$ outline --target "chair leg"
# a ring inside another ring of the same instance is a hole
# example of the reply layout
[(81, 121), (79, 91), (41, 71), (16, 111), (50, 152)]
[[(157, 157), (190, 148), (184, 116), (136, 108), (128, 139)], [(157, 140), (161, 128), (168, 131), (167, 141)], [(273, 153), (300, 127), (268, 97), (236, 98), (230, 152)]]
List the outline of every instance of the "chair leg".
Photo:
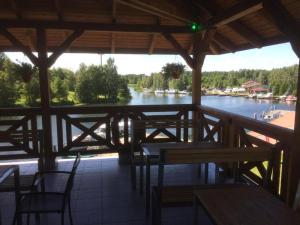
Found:
[(65, 211), (61, 212), (61, 225), (64, 225), (64, 212)]
[(41, 223), (40, 214), (39, 213), (35, 213), (35, 219), (37, 224), (40, 225)]
[(69, 215), (70, 225), (73, 225), (72, 215), (71, 208), (71, 201), (69, 197), (68, 201), (68, 205)]
[(31, 224), (30, 223), (30, 215), (31, 214), (27, 213), (27, 225)]
[(142, 196), (143, 192), (143, 188), (144, 174), (144, 168), (142, 164), (140, 166), (140, 193)]
[(136, 190), (136, 166), (135, 165), (131, 165), (131, 175), (132, 189), (135, 190)]

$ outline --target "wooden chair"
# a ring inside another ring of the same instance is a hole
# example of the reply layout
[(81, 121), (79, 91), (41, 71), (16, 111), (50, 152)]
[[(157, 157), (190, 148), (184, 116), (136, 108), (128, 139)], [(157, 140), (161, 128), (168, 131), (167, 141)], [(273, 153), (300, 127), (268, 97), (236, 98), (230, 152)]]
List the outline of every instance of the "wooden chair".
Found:
[[(139, 167), (140, 169), (140, 178), (139, 176), (140, 184), (140, 192), (143, 193), (143, 183), (145, 159), (144, 157), (142, 148), (139, 146), (143, 143), (166, 142), (188, 142), (188, 128), (196, 128), (192, 120), (167, 119), (167, 118), (160, 119), (156, 119), (155, 116), (148, 120), (133, 120), (131, 124), (131, 172), (131, 180), (132, 186), (135, 191), (136, 187), (136, 168)], [(165, 134), (167, 137), (158, 138), (156, 137), (160, 132)], [(149, 136), (145, 136), (147, 131), (153, 131)], [(171, 133), (168, 129), (174, 129), (176, 133)], [(157, 163), (157, 160), (153, 160), (153, 164)]]
[[(11, 132), (0, 132), (0, 143), (11, 143), (14, 145), (8, 146), (1, 146), (1, 148), (6, 149), (10, 151), (25, 151), (27, 155), (26, 154), (26, 158), (38, 158), (38, 169), (39, 171), (43, 170), (44, 166), (44, 150), (43, 131), (39, 130), (35, 131), (29, 131), (31, 130), (25, 132), (21, 131), (15, 132), (17, 131)], [(30, 174), (26, 175), (20, 175), (20, 191), (27, 191), (31, 190), (34, 178), (34, 174)], [(8, 178), (5, 182), (1, 184), (0, 188), (0, 192), (10, 192), (15, 190), (14, 178), (12, 177)]]
[[(30, 214), (35, 214), (38, 221), (39, 219), (39, 215), (46, 213), (61, 213), (61, 224), (64, 225), (64, 215), (67, 205), (68, 207), (70, 224), (73, 225), (72, 215), (71, 210), (71, 191), (73, 187), (74, 178), (81, 158), (78, 152), (71, 171), (44, 171), (36, 173), (34, 181), (34, 184), (41, 185), (40, 190), (33, 190), (30, 192), (21, 194), (16, 208), (16, 212), (14, 218), (13, 224), (16, 224), (18, 216), (20, 219), (22, 214), (27, 214), (27, 224), (29, 224)], [(63, 191), (59, 192), (55, 191), (49, 191), (47, 185), (43, 185), (52, 181), (53, 180), (47, 181), (50, 177), (46, 175), (53, 175), (57, 176), (62, 175), (67, 176), (64, 186)]]
[(210, 163), (237, 163), (237, 164), (245, 162), (258, 162), (269, 161), (264, 179), (264, 186), (267, 187), (271, 178), (271, 171), (273, 166), (274, 152), (271, 148), (259, 148), (231, 148), (211, 149), (203, 150), (195, 149), (187, 151), (184, 149), (161, 149), (160, 154), (158, 170), (158, 185), (152, 187), (152, 225), (161, 225), (161, 212), (163, 207), (192, 206), (193, 200), (193, 191), (198, 188), (202, 188), (209, 187), (204, 185), (200, 186), (187, 185), (175, 186), (164, 186), (164, 169), (165, 165), (191, 164)]
[(296, 194), (295, 197), (293, 208), (295, 211), (300, 212), (300, 179), (299, 181)]

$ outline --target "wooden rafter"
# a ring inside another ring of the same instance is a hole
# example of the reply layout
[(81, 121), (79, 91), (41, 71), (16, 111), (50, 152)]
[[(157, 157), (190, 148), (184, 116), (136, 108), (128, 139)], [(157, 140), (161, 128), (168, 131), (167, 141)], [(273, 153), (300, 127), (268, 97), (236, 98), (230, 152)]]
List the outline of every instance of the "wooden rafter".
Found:
[(61, 44), (58, 48), (48, 59), (48, 67), (51, 67), (59, 56), (67, 49), (68, 49), (72, 42), (82, 35), (84, 31), (85, 30), (79, 29), (81, 30), (76, 30)]
[(225, 10), (204, 23), (203, 25), (206, 27), (218, 27), (229, 23), (239, 19), (245, 16), (255, 12), (263, 8), (261, 0), (244, 0), (229, 9)]
[(163, 33), (163, 35), (166, 39), (167, 40), (168, 40), (177, 51), (184, 59), (188, 65), (192, 68), (194, 67), (194, 62), (192, 57), (187, 53), (185, 49), (182, 48), (182, 47), (173, 36), (169, 33)]
[(266, 10), (271, 16), (274, 22), (277, 26), (289, 39), (295, 52), (300, 59), (300, 28), (299, 30), (300, 25), (290, 14), (282, 4), (277, 0), (264, 0), (264, 4), (263, 5)]
[(193, 33), (188, 26), (183, 26), (161, 25), (139, 24), (109, 24), (93, 22), (78, 22), (56, 21), (50, 21), (28, 20), (1, 20), (0, 18), (0, 23), (2, 27), (11, 28), (9, 27), (20, 28), (32, 28), (55, 29), (66, 29), (75, 30), (79, 28), (85, 30), (103, 31), (112, 32), (126, 32), (131, 33), (129, 32), (140, 33), (160, 33), (164, 32), (171, 33)]
[(7, 38), (11, 43), (15, 46), (29, 58), (34, 65), (36, 65), (38, 61), (38, 58), (36, 56), (32, 54), (31, 50), (22, 43), (12, 34), (6, 29), (0, 27), (0, 34)]
[(177, 21), (183, 23), (189, 23), (193, 22), (191, 21), (190, 20), (173, 14), (164, 10), (162, 10), (149, 4), (147, 4), (141, 1), (137, 0), (117, 0), (118, 3), (134, 8), (144, 12), (146, 12), (152, 15), (159, 16), (157, 17), (165, 18), (170, 20)]
[[(259, 47), (263, 46), (264, 43), (262, 39), (258, 34), (242, 22), (237, 20), (227, 24), (232, 30), (238, 34), (243, 38), (249, 42), (253, 47)], [(203, 2), (195, 2), (194, 4), (203, 12), (208, 15), (212, 17), (217, 15), (217, 14), (221, 12), (221, 10), (217, 8), (217, 6), (211, 2), (207, 2), (201, 1)]]
[(11, 6), (15, 13), (17, 18), (20, 19), (22, 19), (22, 11), (20, 6), (18, 0), (10, 0)]
[(61, 0), (54, 0), (55, 7), (57, 16), (60, 21), (64, 20), (63, 19), (62, 5)]
[(219, 54), (219, 50), (217, 45), (212, 41), (209, 46), (210, 51), (214, 54)]

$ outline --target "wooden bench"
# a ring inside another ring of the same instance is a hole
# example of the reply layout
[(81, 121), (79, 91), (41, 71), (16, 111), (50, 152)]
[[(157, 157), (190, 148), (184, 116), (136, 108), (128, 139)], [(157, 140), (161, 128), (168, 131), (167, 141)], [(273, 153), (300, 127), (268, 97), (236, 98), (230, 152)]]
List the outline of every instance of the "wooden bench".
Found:
[(258, 148), (230, 148), (208, 149), (197, 149), (186, 151), (186, 149), (161, 149), (160, 154), (158, 170), (158, 184), (152, 188), (152, 224), (157, 225), (161, 224), (161, 214), (162, 208), (168, 207), (187, 206), (187, 205), (191, 206), (193, 202), (193, 191), (198, 188), (211, 188), (211, 185), (207, 186), (206, 185), (198, 186), (164, 186), (164, 169), (166, 165), (190, 164), (211, 163), (237, 163), (238, 165), (245, 162), (259, 162), (268, 161), (266, 172), (264, 179), (264, 187), (267, 188), (271, 180), (271, 173), (273, 166), (274, 155), (275, 151), (270, 148), (256, 147)]
[[(168, 142), (189, 142), (188, 129), (191, 128), (195, 128), (197, 127), (192, 120), (174, 119), (172, 116), (168, 115), (164, 117), (160, 115), (160, 117), (153, 116), (149, 116), (149, 120), (133, 120), (131, 124), (131, 173), (131, 177), (132, 185), (133, 189), (136, 189), (136, 168), (139, 167), (140, 169), (140, 192), (143, 193), (143, 185), (144, 173), (143, 168), (145, 164), (145, 159), (142, 148), (139, 146), (143, 143)], [(165, 137), (161, 137), (157, 136), (161, 133), (165, 135)], [(147, 137), (147, 131), (151, 133)], [(176, 133), (170, 131), (172, 128)]]

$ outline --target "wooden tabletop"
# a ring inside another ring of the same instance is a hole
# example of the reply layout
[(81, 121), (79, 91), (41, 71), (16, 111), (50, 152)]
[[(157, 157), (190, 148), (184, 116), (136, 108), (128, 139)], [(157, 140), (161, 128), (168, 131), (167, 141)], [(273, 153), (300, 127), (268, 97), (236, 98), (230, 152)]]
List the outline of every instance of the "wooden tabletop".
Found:
[(237, 187), (235, 188), (227, 188), (205, 189), (195, 191), (195, 194), (202, 206), (208, 213), (216, 225), (300, 225), (300, 215), (295, 212), (274, 196), (260, 187)]
[(13, 174), (16, 169), (18, 169), (18, 166), (14, 165), (9, 165), (11, 166), (0, 166), (0, 184), (6, 180), (11, 174)]
[(145, 155), (148, 156), (159, 156), (160, 152), (160, 149), (184, 149), (182, 148), (189, 150), (187, 149), (204, 148), (214, 148), (221, 147), (221, 145), (217, 143), (207, 142), (182, 142), (176, 143), (172, 142), (174, 143), (145, 143), (140, 146), (144, 149), (143, 150)]

